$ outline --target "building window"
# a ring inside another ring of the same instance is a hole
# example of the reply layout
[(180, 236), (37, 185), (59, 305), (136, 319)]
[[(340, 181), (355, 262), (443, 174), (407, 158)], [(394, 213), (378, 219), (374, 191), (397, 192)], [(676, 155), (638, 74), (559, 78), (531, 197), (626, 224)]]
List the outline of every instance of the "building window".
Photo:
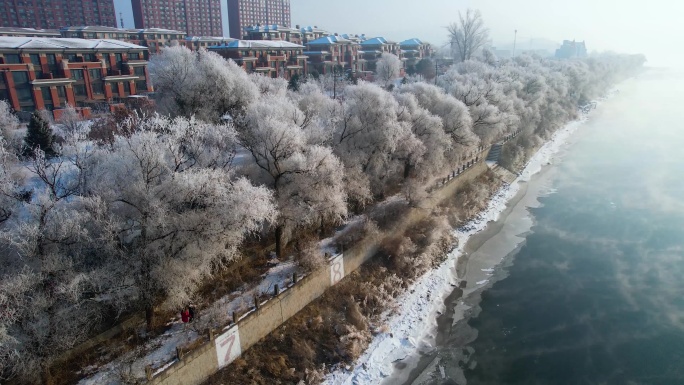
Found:
[(31, 88), (29, 81), (29, 76), (27, 71), (16, 71), (12, 72), (15, 88), (20, 103), (33, 103)]
[(42, 96), (44, 103), (48, 103), (53, 104), (51, 92), (49, 87), (42, 87), (41, 90)]
[(93, 94), (100, 95), (104, 94), (103, 85), (102, 81), (92, 82), (91, 86)]
[(134, 74), (137, 76), (145, 76), (145, 67), (140, 66), (138, 67), (134, 67)]
[(17, 54), (4, 54), (4, 63), (7, 64), (19, 64), (21, 63), (20, 56)]
[(84, 84), (74, 84), (73, 87), (75, 96), (83, 96), (83, 97), (87, 96), (87, 94), (86, 89)]
[(83, 70), (79, 69), (73, 69), (72, 71), (71, 69), (72, 79), (77, 80), (83, 80), (84, 78), (84, 74)]
[(130, 82), (123, 82), (123, 84), (124, 92), (130, 94), (131, 90), (130, 86)]
[(96, 80), (101, 79), (101, 71), (98, 69), (91, 69), (90, 68), (89, 73), (91, 80)]
[(136, 92), (138, 93), (147, 91), (147, 85), (145, 80), (139, 80), (135, 82)]
[(39, 54), (30, 54), (31, 63), (36, 66), (40, 66), (41, 65), (40, 58)]
[(58, 95), (60, 99), (65, 98), (66, 98), (66, 88), (63, 86), (57, 86)]

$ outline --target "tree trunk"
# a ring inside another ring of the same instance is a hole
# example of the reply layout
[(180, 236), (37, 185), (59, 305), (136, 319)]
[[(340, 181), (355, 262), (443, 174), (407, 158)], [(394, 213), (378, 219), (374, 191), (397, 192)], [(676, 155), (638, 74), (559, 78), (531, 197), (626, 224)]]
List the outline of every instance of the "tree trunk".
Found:
[(154, 324), (155, 317), (154, 306), (151, 304), (147, 304), (145, 310), (146, 322), (146, 326), (147, 332), (151, 332)]
[(406, 160), (403, 174), (403, 178), (406, 179), (410, 176), (411, 166), (410, 162)]
[(43, 385), (53, 385), (55, 384), (54, 379), (51, 373), (50, 369), (50, 365), (46, 363), (43, 363), (42, 366), (41, 380)]
[(275, 229), (275, 237), (276, 247), (275, 245), (276, 253), (277, 257), (279, 258), (283, 257), (284, 247), (282, 239), (283, 231), (283, 225), (278, 225)]

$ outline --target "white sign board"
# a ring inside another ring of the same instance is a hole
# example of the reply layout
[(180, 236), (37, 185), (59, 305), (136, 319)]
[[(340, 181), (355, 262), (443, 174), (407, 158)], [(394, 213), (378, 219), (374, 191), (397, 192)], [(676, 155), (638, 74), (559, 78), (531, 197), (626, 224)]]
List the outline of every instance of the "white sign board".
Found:
[(215, 342), (219, 369), (228, 365), (241, 355), (241, 349), (238, 329), (238, 325), (234, 325), (225, 333), (216, 338)]
[(330, 270), (331, 282), (331, 286), (334, 285), (341, 280), (345, 276), (343, 255), (341, 254), (334, 257), (331, 261)]

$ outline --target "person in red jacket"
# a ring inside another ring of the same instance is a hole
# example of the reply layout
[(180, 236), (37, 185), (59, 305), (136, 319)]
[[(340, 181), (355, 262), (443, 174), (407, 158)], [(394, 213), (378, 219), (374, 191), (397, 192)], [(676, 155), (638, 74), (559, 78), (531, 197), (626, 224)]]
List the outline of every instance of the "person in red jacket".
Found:
[(184, 324), (186, 324), (189, 322), (190, 318), (190, 312), (187, 306), (181, 312), (181, 319)]

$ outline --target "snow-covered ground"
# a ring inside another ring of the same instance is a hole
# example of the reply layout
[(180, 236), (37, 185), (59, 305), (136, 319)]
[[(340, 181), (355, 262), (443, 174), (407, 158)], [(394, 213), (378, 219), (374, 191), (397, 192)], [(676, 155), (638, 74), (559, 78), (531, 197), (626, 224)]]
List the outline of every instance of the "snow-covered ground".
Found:
[[(570, 123), (556, 133), (530, 160), (518, 178), (510, 185), (502, 187), (491, 199), (487, 208), (465, 226), (455, 231), (459, 246), (450, 252), (446, 261), (436, 269), (427, 273), (416, 281), (396, 302), (401, 305), (398, 311), (388, 314), (386, 332), (376, 335), (366, 352), (360, 357), (352, 368), (338, 368), (327, 376), (324, 385), (352, 385), (377, 384), (393, 373), (393, 362), (406, 358), (410, 354), (418, 350), (428, 350), (432, 348), (437, 322), (437, 316), (444, 311), (444, 301), (458, 283), (453, 270), (469, 237), (483, 230), (489, 222), (497, 220), (506, 207), (507, 202), (519, 191), (519, 182), (527, 181), (545, 165), (550, 163), (554, 156), (567, 141), (569, 137), (587, 118), (586, 117)], [(483, 286), (489, 281), (485, 280), (475, 283)]]
[(248, 287), (244, 287), (219, 299), (209, 307), (201, 310), (197, 321), (187, 324), (182, 324), (179, 314), (168, 322), (169, 329), (165, 333), (149, 341), (138, 351), (130, 351), (99, 367), (91, 366), (82, 370), (82, 374), (88, 376), (79, 382), (80, 385), (109, 385), (122, 384), (121, 373), (129, 373), (136, 378), (145, 378), (145, 366), (151, 365), (154, 373), (160, 372), (175, 362), (176, 346), (182, 346), (197, 340), (210, 324), (214, 327), (227, 324), (232, 318), (233, 312), (239, 312), (243, 314), (253, 306), (253, 299), (255, 295), (263, 293), (272, 293), (276, 284), (281, 288), (285, 288), (290, 285), (293, 273), (301, 273), (296, 263), (292, 260), (281, 262), (273, 260), (273, 265), (258, 284)]

